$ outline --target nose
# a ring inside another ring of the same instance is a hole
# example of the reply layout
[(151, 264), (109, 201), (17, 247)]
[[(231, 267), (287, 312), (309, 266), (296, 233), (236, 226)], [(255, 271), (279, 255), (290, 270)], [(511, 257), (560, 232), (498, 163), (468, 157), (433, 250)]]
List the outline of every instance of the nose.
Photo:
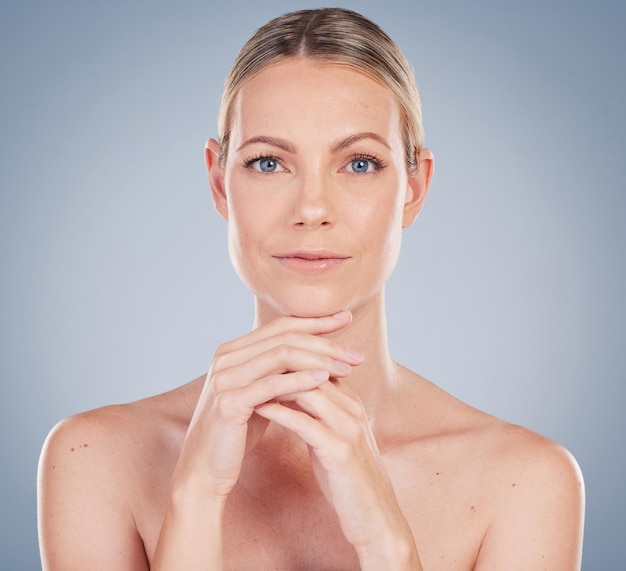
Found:
[(312, 229), (320, 227), (331, 227), (334, 223), (332, 184), (328, 178), (317, 171), (302, 174), (295, 186), (292, 219), (294, 226), (306, 229)]

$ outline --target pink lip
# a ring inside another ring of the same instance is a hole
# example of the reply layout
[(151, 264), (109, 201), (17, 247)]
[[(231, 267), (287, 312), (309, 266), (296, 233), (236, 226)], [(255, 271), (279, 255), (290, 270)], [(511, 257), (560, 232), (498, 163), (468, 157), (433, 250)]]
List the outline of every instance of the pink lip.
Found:
[(314, 275), (321, 274), (336, 268), (349, 259), (349, 256), (342, 255), (337, 253), (325, 250), (299, 250), (280, 254), (274, 256), (281, 264), (290, 269), (306, 275)]

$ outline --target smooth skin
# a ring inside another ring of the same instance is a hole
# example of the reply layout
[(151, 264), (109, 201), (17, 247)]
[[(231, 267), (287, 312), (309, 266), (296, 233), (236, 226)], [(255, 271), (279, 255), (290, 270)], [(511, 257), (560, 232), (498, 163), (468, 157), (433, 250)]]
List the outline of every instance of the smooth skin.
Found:
[[(255, 296), (255, 329), (246, 335), (217, 348), (208, 374), (168, 393), (129, 404), (90, 411), (63, 421), (52, 431), (42, 453), (39, 475), (39, 510), (42, 559), (45, 570), (114, 569), (118, 570), (273, 569), (575, 570), (580, 568), (584, 494), (581, 474), (571, 455), (556, 443), (469, 407), (391, 359), (387, 346), (383, 288), (399, 253), (402, 230), (412, 224), (425, 201), (433, 169), (432, 153), (422, 149), (417, 173), (407, 173), (397, 106), (390, 91), (351, 67), (293, 58), (268, 68), (244, 84), (237, 96), (227, 162), (220, 163), (217, 142), (207, 143), (206, 157), (212, 194), (218, 212), (228, 221), (230, 253), (237, 272)], [(313, 252), (329, 262), (302, 261)]]

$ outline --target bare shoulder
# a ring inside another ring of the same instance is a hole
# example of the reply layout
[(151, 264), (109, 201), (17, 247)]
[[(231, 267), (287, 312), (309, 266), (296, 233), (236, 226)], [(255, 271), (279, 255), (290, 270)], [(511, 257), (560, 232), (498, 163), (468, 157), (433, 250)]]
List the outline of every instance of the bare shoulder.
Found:
[(410, 447), (412, 462), (420, 476), (419, 480), (429, 484), (421, 498), (434, 515), (442, 511), (455, 514), (456, 521), (464, 521), (467, 516), (474, 526), (476, 551), (474, 568), (519, 570), (536, 569), (580, 569), (581, 561), (584, 509), (584, 485), (580, 468), (571, 453), (560, 444), (526, 428), (506, 422), (462, 402), (421, 377), (409, 377), (417, 389), (404, 402), (420, 413), (408, 415), (418, 427)]
[[(432, 383), (407, 370), (408, 377), (414, 380), (417, 387), (410, 398), (404, 398), (405, 406), (412, 406), (418, 414), (407, 415), (418, 428), (416, 435), (418, 439), (435, 443), (441, 453), (442, 447), (455, 450), (456, 457), (462, 457), (464, 450), (469, 452), (475, 461), (465, 465), (480, 471), (483, 481), (508, 483), (511, 488), (527, 485), (533, 485), (543, 489), (553, 486), (579, 491), (583, 486), (580, 468), (571, 453), (560, 444), (527, 428), (507, 422), (464, 403)], [(422, 422), (416, 423), (415, 416), (420, 418)]]
[(59, 422), (51, 431), (46, 440), (42, 454), (43, 459), (58, 459), (60, 467), (66, 462), (88, 469), (90, 465), (111, 475), (113, 471), (124, 468), (134, 461), (140, 460), (155, 447), (167, 446), (168, 439), (173, 437), (172, 429), (178, 424), (184, 425), (184, 415), (176, 416), (179, 411), (178, 399), (173, 393), (168, 393), (125, 404), (107, 406), (74, 415)]
[(562, 445), (527, 428), (494, 419), (486, 430), (484, 445), (480, 449), (484, 451), (484, 462), (481, 468), (485, 488), (484, 493), (490, 495), (494, 521), (506, 522), (514, 512), (519, 518), (527, 517), (549, 519), (556, 525), (561, 516), (571, 522), (578, 522), (581, 534), (584, 499), (584, 483), (580, 467), (572, 454)]
[(132, 403), (104, 407), (72, 416), (58, 423), (50, 432), (41, 452), (38, 479), (38, 511), (40, 542), (44, 569), (86, 569), (93, 560), (106, 562), (108, 567), (121, 570), (148, 568), (139, 524), (143, 511), (141, 501), (145, 503), (146, 491), (155, 489), (168, 478), (170, 466), (174, 465), (186, 430), (187, 402), (193, 400), (191, 388), (186, 384), (181, 389)]
[(563, 489), (563, 487), (581, 490), (583, 485), (582, 476), (579, 466), (571, 453), (562, 445), (548, 438), (521, 426), (494, 419), (489, 426), (487, 434), (488, 449), (493, 465), (489, 467), (497, 478), (510, 479), (512, 488), (534, 485), (542, 489), (556, 488)]
[(553, 568), (577, 570), (581, 565), (585, 494), (582, 474), (577, 462), (569, 451), (561, 445), (528, 429), (497, 420), (489, 430), (486, 441), (483, 485), (482, 494), (489, 502), (490, 521), (480, 548), (476, 569), (500, 568), (504, 564), (510, 569)]
[(136, 428), (142, 429), (142, 415), (136, 413), (142, 409), (133, 403), (118, 405), (112, 405), (76, 414), (64, 419), (54, 426), (50, 432), (44, 446), (44, 455), (55, 455), (80, 452), (92, 453), (90, 456), (75, 454), (76, 458), (83, 458), (87, 457), (93, 459), (95, 455), (107, 457), (109, 464), (113, 457), (120, 456), (114, 452), (126, 446), (129, 440), (128, 436), (133, 433)]
[(448, 492), (452, 498), (456, 497), (451, 489), (466, 486), (473, 505), (471, 513), (481, 512), (481, 538), (475, 565), (476, 570), (502, 568), (513, 570), (553, 568), (573, 570), (580, 569), (584, 513), (584, 485), (580, 468), (571, 453), (561, 445), (529, 429), (506, 422), (463, 403), (430, 383), (424, 391), (435, 413), (430, 420), (438, 427), (427, 440), (436, 443), (437, 463), (443, 455), (450, 471), (457, 474)]

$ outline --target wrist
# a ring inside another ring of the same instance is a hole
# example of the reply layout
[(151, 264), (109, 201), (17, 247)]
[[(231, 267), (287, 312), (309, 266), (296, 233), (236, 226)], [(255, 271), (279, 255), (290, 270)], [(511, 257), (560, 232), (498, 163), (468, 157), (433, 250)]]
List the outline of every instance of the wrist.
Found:
[(168, 504), (155, 552), (152, 568), (156, 570), (187, 569), (222, 569), (222, 529), (224, 508), (226, 497), (211, 493), (209, 488), (200, 478), (184, 477), (179, 473), (173, 479), (169, 494)]
[(228, 494), (223, 493), (202, 475), (194, 472), (177, 472), (172, 479), (169, 497), (170, 507), (178, 511), (179, 510), (186, 513), (191, 513), (198, 509), (207, 515), (217, 519), (221, 519)]
[(357, 551), (360, 564), (361, 571), (377, 571), (381, 569), (394, 569), (394, 571), (421, 571), (422, 569), (413, 536), (410, 532), (406, 533), (394, 533), (390, 531), (389, 533), (381, 534), (375, 543), (357, 547)]

